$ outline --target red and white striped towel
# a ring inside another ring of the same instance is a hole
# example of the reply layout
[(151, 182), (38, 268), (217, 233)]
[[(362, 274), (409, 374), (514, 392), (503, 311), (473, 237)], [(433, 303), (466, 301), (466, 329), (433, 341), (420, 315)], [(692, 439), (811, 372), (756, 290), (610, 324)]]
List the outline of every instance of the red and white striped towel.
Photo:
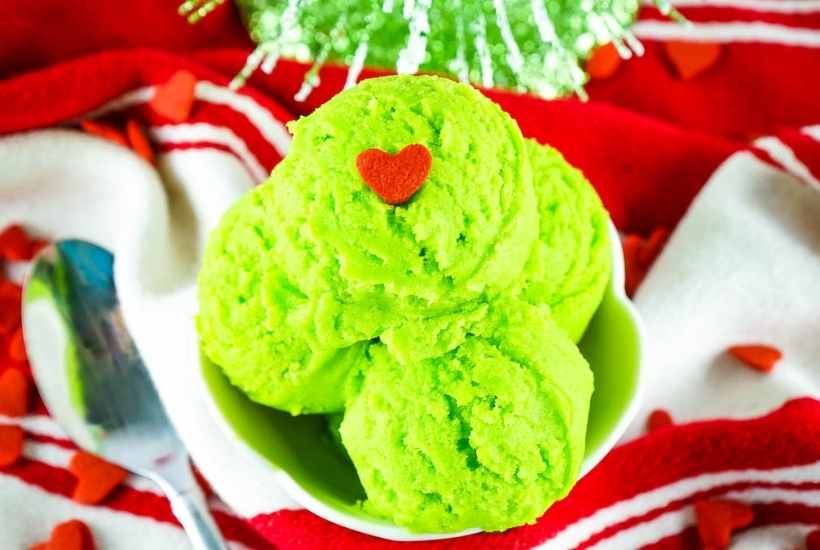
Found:
[[(623, 63), (613, 77), (590, 83), (591, 102), (545, 101), (498, 92), (487, 92), (518, 120), (525, 134), (556, 146), (592, 179), (622, 233), (648, 235), (659, 227), (675, 231), (635, 300), (647, 323), (649, 341), (645, 403), (627, 442), (619, 446), (536, 524), (500, 533), (425, 544), (424, 548), (698, 548), (692, 503), (719, 496), (752, 504), (754, 524), (733, 538), (736, 548), (800, 548), (807, 533), (820, 525), (820, 292), (820, 100), (820, 2), (813, 0), (682, 0), (676, 3), (693, 23), (689, 30), (662, 19), (654, 9), (645, 9), (635, 31), (648, 48), (645, 57)], [(286, 152), (289, 140), (282, 123), (317, 106), (342, 86), (345, 71), (334, 67), (322, 71), (323, 85), (303, 104), (292, 101), (306, 67), (283, 62), (271, 76), (256, 75), (240, 93), (227, 90), (227, 82), (243, 63), (250, 46), (232, 8), (226, 4), (196, 28), (189, 28), (166, 2), (140, 1), (110, 6), (89, 0), (47, 1), (0, 8), (0, 134), (0, 204), (0, 226), (17, 221), (45, 236), (91, 236), (104, 239), (136, 267), (149, 251), (167, 274), (187, 265), (162, 235), (145, 238), (145, 227), (189, 228), (194, 243), (234, 197), (262, 179)], [(103, 549), (180, 548), (186, 544), (163, 498), (146, 482), (132, 478), (99, 507), (79, 506), (68, 499), (75, 480), (65, 467), (73, 450), (39, 404), (34, 415), (0, 422), (22, 424), (28, 435), (24, 460), (0, 472), (0, 549), (18, 549), (44, 539), (55, 522), (72, 517), (85, 519)], [(237, 462), (207, 421), (169, 399), (169, 409), (206, 476), (234, 512), (214, 500), (218, 521), (231, 541), (248, 548), (384, 548), (423, 545), (385, 542), (340, 528), (295, 507), (276, 491), (262, 492), (266, 473), (232, 468)], [(68, 125), (93, 113), (113, 122), (132, 116), (145, 122), (159, 155), (155, 169), (126, 150), (72, 130), (26, 131)], [(173, 125), (146, 108), (154, 87), (182, 68), (198, 77), (195, 109), (187, 122)], [(686, 81), (677, 76), (665, 45), (670, 40), (719, 43), (719, 57), (708, 70)], [(744, 368), (723, 352), (729, 345), (761, 340), (781, 348), (785, 356), (769, 376)], [(665, 407), (680, 425), (642, 436), (648, 411)], [(173, 395), (181, 373), (165, 377), (163, 396)]]

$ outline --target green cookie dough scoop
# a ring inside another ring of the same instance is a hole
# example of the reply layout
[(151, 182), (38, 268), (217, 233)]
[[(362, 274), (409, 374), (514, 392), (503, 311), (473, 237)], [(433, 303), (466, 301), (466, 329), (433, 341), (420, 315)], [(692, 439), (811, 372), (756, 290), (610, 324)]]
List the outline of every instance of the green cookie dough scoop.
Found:
[(584, 437), (593, 382), (589, 366), (569, 337), (549, 318), (548, 310), (510, 299), (498, 302), (459, 347), (444, 355), (415, 364), (399, 365), (380, 343), (368, 351), (368, 370), (361, 389), (346, 411), (341, 427), (342, 441), (352, 459), (368, 497), (364, 504), (365, 510), (417, 532), (445, 532), (477, 527), (492, 532), (535, 521), (552, 503), (566, 495), (577, 477), (584, 454)]
[(539, 235), (528, 261), (516, 285), (521, 297), (530, 303), (550, 305), (554, 319), (570, 336), (575, 343), (579, 341), (602, 299), (605, 288), (611, 274), (611, 246), (609, 238), (609, 217), (594, 189), (580, 171), (568, 164), (557, 150), (547, 146), (543, 146), (532, 140), (526, 140), (539, 210)]

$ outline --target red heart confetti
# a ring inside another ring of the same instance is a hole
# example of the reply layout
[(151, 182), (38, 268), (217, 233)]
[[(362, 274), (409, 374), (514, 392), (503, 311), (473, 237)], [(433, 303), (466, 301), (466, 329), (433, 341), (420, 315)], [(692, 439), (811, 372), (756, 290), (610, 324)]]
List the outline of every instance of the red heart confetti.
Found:
[(647, 239), (637, 235), (627, 235), (622, 242), (626, 273), (625, 284), (627, 295), (633, 296), (651, 267), (663, 249), (670, 235), (668, 228), (660, 227), (654, 230)]
[(112, 142), (125, 147), (128, 147), (128, 141), (121, 131), (113, 126), (101, 122), (88, 120), (84, 120), (80, 122), (80, 127), (89, 134), (94, 135)]
[(736, 529), (742, 528), (751, 524), (754, 518), (753, 510), (746, 504), (739, 502), (727, 500), (697, 501), (694, 506), (696, 515), (699, 535), (704, 546), (717, 549), (724, 549), (730, 544), (732, 532)]
[(13, 465), (22, 457), (24, 438), (24, 432), (19, 426), (11, 425), (0, 425), (0, 468), (5, 468)]
[(429, 151), (423, 144), (413, 144), (404, 147), (398, 154), (393, 155), (378, 149), (369, 149), (359, 154), (356, 161), (357, 168), (365, 183), (387, 203), (393, 205), (399, 205), (407, 202), (416, 193), (428, 176), (433, 161)]
[(126, 134), (131, 147), (135, 153), (152, 165), (155, 159), (152, 147), (144, 132), (142, 127), (138, 121), (134, 119), (129, 119), (126, 125)]
[(20, 417), (25, 415), (30, 411), (31, 383), (24, 373), (15, 368), (8, 368), (0, 376), (0, 414), (12, 417)]
[(673, 418), (669, 412), (663, 409), (657, 409), (652, 411), (648, 417), (646, 428), (648, 432), (650, 432), (671, 426), (674, 424)]
[(30, 550), (95, 550), (95, 542), (91, 531), (86, 524), (79, 520), (70, 520), (57, 525), (52, 531), (49, 540), (31, 547)]
[(0, 259), (15, 261), (26, 261), (31, 259), (32, 255), (32, 248), (30, 239), (24, 230), (18, 225), (10, 225), (3, 230), (0, 234)]
[(806, 550), (820, 550), (820, 529), (815, 529), (808, 534), (806, 538), (805, 543)]
[(614, 75), (622, 63), (622, 59), (614, 45), (612, 43), (608, 43), (597, 48), (593, 51), (586, 64), (586, 70), (592, 79), (606, 79)]
[(772, 371), (777, 362), (782, 358), (782, 352), (775, 347), (764, 344), (747, 344), (743, 345), (736, 345), (729, 348), (727, 352), (747, 366), (764, 373), (768, 373)]
[(176, 71), (166, 83), (157, 87), (156, 92), (149, 105), (154, 112), (174, 122), (180, 123), (188, 119), (193, 105), (196, 81), (196, 77), (188, 71)]
[(668, 57), (680, 77), (685, 80), (689, 80), (701, 74), (713, 66), (717, 61), (721, 53), (721, 45), (713, 43), (671, 41), (664, 44), (667, 57)]
[(72, 494), (72, 499), (83, 504), (97, 504), (103, 500), (129, 476), (127, 471), (98, 457), (79, 450), (72, 458), (69, 465), (69, 471), (74, 474), (77, 479), (77, 484)]

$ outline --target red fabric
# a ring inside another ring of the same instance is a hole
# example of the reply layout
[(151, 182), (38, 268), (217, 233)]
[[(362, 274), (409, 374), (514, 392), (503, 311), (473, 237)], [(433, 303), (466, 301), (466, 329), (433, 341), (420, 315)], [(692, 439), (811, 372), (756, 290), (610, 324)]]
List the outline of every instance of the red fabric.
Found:
[[(600, 465), (578, 483), (568, 498), (554, 505), (536, 525), (517, 528), (503, 533), (474, 535), (460, 542), (451, 540), (419, 544), (387, 543), (330, 524), (305, 511), (284, 511), (252, 519), (252, 524), (271, 541), (283, 548), (320, 548), (332, 540), (336, 549), (440, 548), (507, 549), (528, 548), (546, 540), (565, 526), (609, 505), (684, 478), (725, 470), (730, 464), (732, 469), (771, 469), (789, 465), (810, 463), (820, 458), (820, 402), (806, 399), (794, 401), (768, 416), (744, 422), (720, 420), (689, 424), (672, 429), (660, 430), (620, 447), (608, 455)], [(652, 511), (650, 518), (706, 497), (719, 495), (742, 486), (724, 484)], [(649, 518), (637, 517), (624, 524), (619, 524), (588, 539), (582, 546), (588, 546), (610, 534)], [(806, 520), (820, 524), (820, 507), (806, 509)]]
[[(660, 227), (674, 227), (706, 180), (729, 155), (748, 147), (754, 137), (776, 134), (793, 148), (815, 177), (820, 173), (818, 146), (799, 129), (820, 121), (820, 103), (814, 93), (820, 82), (818, 49), (747, 42), (725, 44), (716, 65), (690, 81), (677, 79), (661, 42), (646, 41), (646, 56), (621, 64), (613, 77), (589, 83), (590, 103), (568, 100), (550, 102), (500, 91), (486, 92), (516, 118), (525, 134), (557, 147), (591, 178), (621, 231), (648, 235)], [(91, 0), (0, 3), (0, 86), (0, 134), (66, 123), (142, 86), (163, 83), (178, 69), (190, 70), (198, 79), (225, 85), (241, 66), (252, 47), (230, 2), (193, 28), (176, 14), (174, 1), (144, 0), (112, 4)], [(457, 548), (525, 548), (545, 541), (564, 527), (607, 507), (691, 477), (752, 468), (767, 470), (810, 464), (820, 459), (820, 401), (797, 399), (766, 417), (745, 421), (716, 420), (662, 429), (616, 449), (564, 499), (535, 524), (506, 532), (424, 544), (392, 544), (338, 527), (304, 511), (283, 511), (251, 518), (255, 533), (235, 517), (219, 513), (217, 520), (230, 537), (252, 548), (385, 548), (394, 547)], [(321, 70), (322, 85), (304, 104), (292, 100), (307, 66), (282, 61), (272, 75), (255, 74), (243, 92), (282, 122), (308, 112), (342, 88), (345, 69), (331, 66)], [(246, 117), (221, 104), (196, 102), (189, 123), (204, 122), (232, 129), (266, 171), (282, 157)], [(718, 498), (732, 490), (755, 487), (818, 488), (813, 483), (730, 482), (714, 484), (591, 535), (579, 545), (589, 546), (613, 533), (706, 498)], [(0, 471), (56, 494), (70, 495), (76, 480), (66, 470), (26, 459)], [(817, 29), (820, 15), (760, 14), (746, 10), (709, 8), (687, 10), (694, 21), (758, 21)], [(154, 495), (123, 487), (102, 505), (172, 522), (166, 502)], [(775, 503), (755, 506), (755, 525), (780, 524), (795, 519), (820, 526), (820, 508), (806, 505)], [(658, 540), (651, 548), (698, 548), (699, 542), (695, 528)], [(112, 124), (133, 116), (148, 124), (161, 122), (142, 104), (111, 117)], [(207, 146), (201, 143), (164, 145), (157, 149)], [(54, 443), (54, 438), (29, 434), (30, 440)], [(656, 10), (646, 9), (643, 16), (649, 20), (659, 19)], [(778, 165), (769, 155), (756, 149), (754, 153)]]

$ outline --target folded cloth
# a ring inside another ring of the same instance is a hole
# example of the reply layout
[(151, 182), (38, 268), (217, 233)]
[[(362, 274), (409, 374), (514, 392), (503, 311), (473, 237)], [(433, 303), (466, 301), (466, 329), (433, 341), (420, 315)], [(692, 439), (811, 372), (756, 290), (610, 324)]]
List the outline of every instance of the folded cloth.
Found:
[[(698, 548), (693, 502), (721, 497), (752, 504), (753, 526), (734, 537), (738, 548), (796, 547), (820, 520), (820, 401), (818, 318), (820, 261), (820, 130), (820, 106), (806, 93), (820, 76), (796, 67), (820, 60), (820, 8), (791, 3), (743, 9), (717, 2), (685, 11), (695, 22), (690, 31), (662, 21), (649, 9), (636, 29), (649, 49), (645, 58), (624, 64), (615, 78), (591, 83), (592, 102), (548, 101), (490, 92), (519, 121), (526, 135), (555, 145), (590, 176), (622, 232), (648, 234), (658, 226), (677, 229), (635, 298), (649, 330), (645, 400), (629, 438), (533, 526), (423, 545), (446, 548)], [(17, 70), (47, 62), (55, 65), (0, 82), (0, 148), (0, 227), (16, 221), (45, 238), (81, 237), (103, 243), (117, 252), (117, 279), (126, 320), (148, 362), (170, 414), (199, 468), (225, 503), (212, 501), (219, 524), (237, 548), (385, 548), (417, 545), (390, 543), (341, 528), (300, 509), (281, 492), (270, 469), (236, 451), (198, 396), (202, 383), (180, 343), (192, 338), (193, 281), (206, 232), (235, 198), (261, 180), (287, 151), (289, 138), (282, 124), (326, 98), (344, 80), (341, 69), (323, 71), (324, 86), (304, 106), (291, 101), (305, 67), (284, 62), (271, 77), (255, 76), (251, 85), (236, 93), (225, 86), (248, 51), (228, 50), (181, 55), (145, 50), (107, 52), (67, 61), (55, 49)], [(74, 449), (40, 406), (35, 415), (0, 422), (21, 424), (28, 434), (24, 461), (0, 471), (0, 547), (22, 548), (44, 539), (56, 522), (75, 516), (87, 521), (102, 548), (182, 548), (185, 540), (155, 486), (134, 478), (98, 507), (78, 506), (67, 499), (75, 482), (65, 467)], [(75, 121), (92, 115), (117, 125), (129, 117), (142, 121), (159, 156), (153, 166), (124, 148), (78, 131)], [(718, 65), (691, 82), (676, 79), (664, 40), (687, 37), (724, 43)], [(156, 87), (182, 68), (197, 78), (193, 115), (183, 123), (170, 123), (146, 107)], [(199, 47), (193, 34), (172, 44), (166, 5), (136, 2), (119, 8), (139, 11), (145, 31), (128, 27), (130, 45), (145, 44), (149, 29), (160, 29), (150, 44), (171, 49)], [(728, 346), (755, 340), (779, 347), (785, 356), (769, 375), (747, 369), (724, 353)], [(39, 32), (14, 9), (10, 43), (56, 31), (47, 18)], [(665, 407), (679, 425), (643, 435), (648, 412)], [(89, 1), (72, 3), (115, 46), (105, 10), (96, 15)], [(239, 28), (227, 8), (216, 11), (228, 36)], [(75, 54), (89, 52), (73, 42), (66, 48)], [(17, 277), (25, 266), (13, 265)]]

